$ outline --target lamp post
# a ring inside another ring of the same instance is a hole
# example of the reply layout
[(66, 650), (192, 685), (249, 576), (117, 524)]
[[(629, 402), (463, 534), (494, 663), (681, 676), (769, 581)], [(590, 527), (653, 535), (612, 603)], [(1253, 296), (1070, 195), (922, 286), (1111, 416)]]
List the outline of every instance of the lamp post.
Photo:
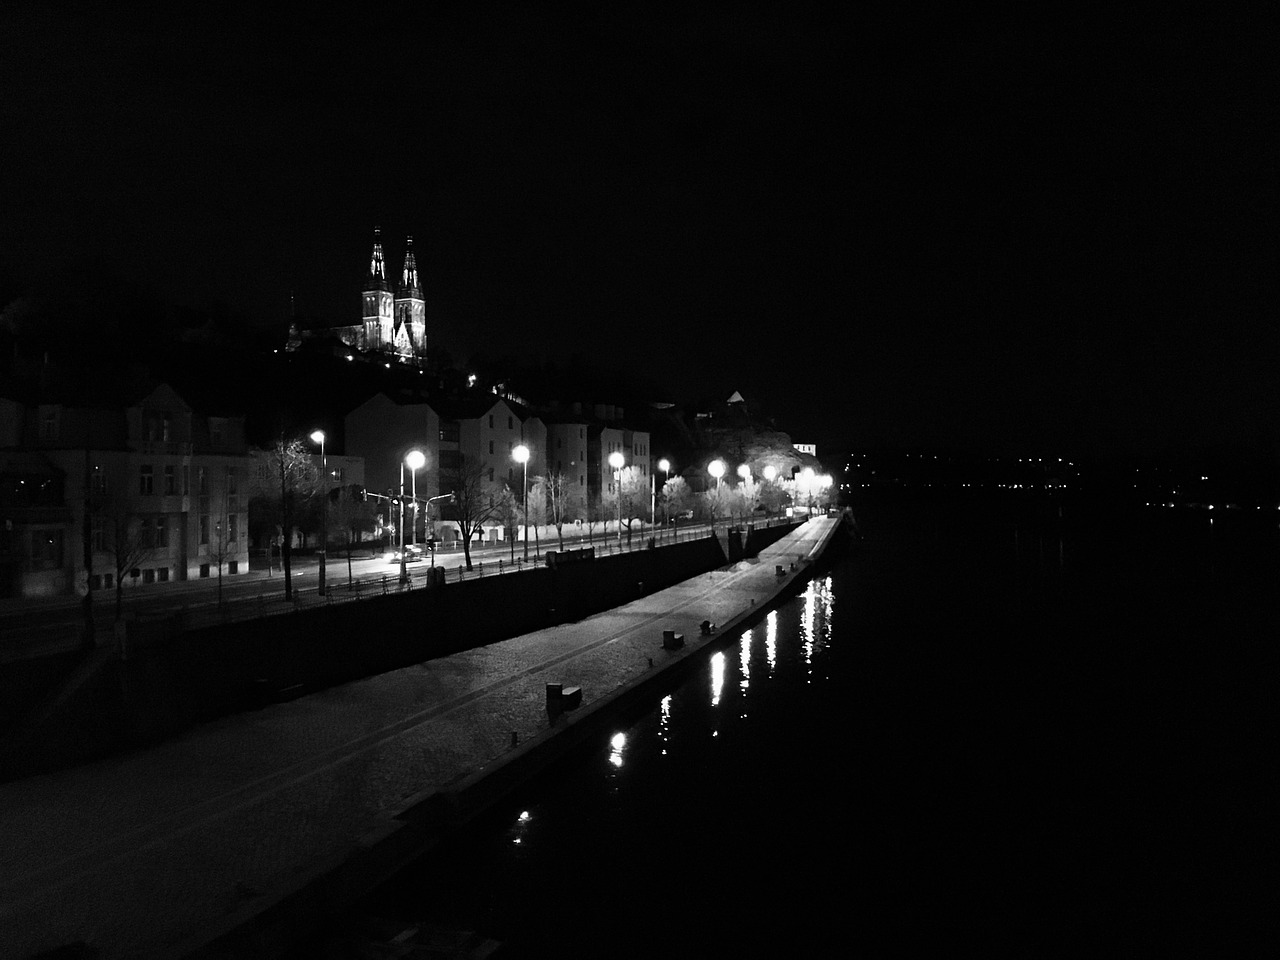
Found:
[(718, 516), (718, 512), (720, 504), (720, 492), (722, 488), (722, 479), (725, 472), (725, 463), (719, 459), (714, 459), (708, 465), (708, 473), (716, 479), (716, 495), (713, 505), (713, 529)]
[(625, 456), (619, 451), (614, 451), (608, 458), (609, 465), (615, 469), (616, 486), (615, 491), (617, 502), (618, 525), (617, 532), (617, 541), (620, 549), (622, 544), (621, 523), (622, 502), (621, 489), (621, 470), (625, 463)]
[(813, 495), (813, 488), (815, 481), (815, 474), (812, 468), (806, 467), (801, 473), (800, 477), (803, 488), (807, 490), (808, 494), (808, 513), (812, 515)]
[(524, 516), (524, 541), (523, 556), (524, 560), (528, 561), (528, 507), (527, 496), (528, 492), (527, 473), (527, 466), (530, 456), (530, 450), (525, 444), (519, 444), (512, 451), (513, 459), (523, 466), (523, 491), (522, 500)]
[(405, 461), (411, 470), (412, 484), (412, 499), (413, 505), (410, 538), (410, 544), (416, 544), (416, 536), (418, 505), (416, 494), (416, 472), (425, 464), (425, 455), (419, 450), (415, 449), (406, 454)]
[[(777, 476), (777, 469), (771, 464), (767, 464), (763, 470), (763, 475), (766, 482), (772, 484), (775, 480)], [(765, 503), (766, 509), (766, 517), (770, 512), (768, 506), (768, 500), (767, 498)], [(774, 496), (771, 493), (770, 497)]]
[(408, 582), (407, 561), (407, 555), (404, 532), (404, 509), (405, 505), (404, 468), (407, 462), (415, 470), (422, 465), (425, 459), (424, 455), (419, 450), (412, 450), (400, 461), (400, 479), (399, 502), (400, 507), (399, 524), (400, 570), (399, 580), (402, 584)]
[[(751, 482), (752, 476), (750, 466), (744, 463), (739, 465), (737, 469), (737, 473), (743, 483), (744, 487), (748, 486)], [(747, 519), (746, 512), (747, 502), (744, 489), (741, 499), (742, 503), (742, 513), (740, 523), (745, 524)]]
[(323, 430), (316, 430), (310, 435), (310, 439), (319, 445), (321, 450), (321, 465), (324, 482), (322, 496), (322, 525), (318, 572), (318, 596), (326, 596), (326, 568), (328, 529), (327, 523), (328, 483), (327, 461), (325, 454), (325, 442), (326, 436)]
[(665, 488), (669, 481), (670, 462), (667, 458), (663, 458), (658, 462), (658, 466), (664, 473), (664, 528), (669, 524), (669, 503), (666, 498), (668, 495)]

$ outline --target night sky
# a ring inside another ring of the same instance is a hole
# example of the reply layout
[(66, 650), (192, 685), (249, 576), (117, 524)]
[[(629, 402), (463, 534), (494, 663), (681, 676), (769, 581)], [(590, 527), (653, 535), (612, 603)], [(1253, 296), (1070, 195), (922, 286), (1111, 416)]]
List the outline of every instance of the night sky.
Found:
[(9, 294), (94, 261), (154, 286), (163, 297), (202, 308), (220, 301), (283, 334), (291, 313), (353, 323), (374, 225), (380, 225), (394, 272), (411, 233), (425, 280), (429, 336), (461, 362), (477, 351), (551, 360), (571, 354), (654, 373), (671, 400), (739, 391), (776, 411), (797, 440), (989, 447), (1032, 453), (1163, 453), (1179, 449), (1275, 450), (1280, 412), (1276, 389), (1276, 89), (1263, 32), (1256, 24), (1127, 11), (1105, 21), (1023, 5), (1036, 20), (927, 16), (897, 4), (838, 13), (784, 3), (765, 13), (663, 19), (611, 7), (571, 19), (514, 6), (455, 14), (424, 4), (407, 20), (374, 5), (291, 18), (252, 8), (159, 7), (146, 17), (8, 3), (0, 14), (0, 135), (3, 140), (0, 275)]

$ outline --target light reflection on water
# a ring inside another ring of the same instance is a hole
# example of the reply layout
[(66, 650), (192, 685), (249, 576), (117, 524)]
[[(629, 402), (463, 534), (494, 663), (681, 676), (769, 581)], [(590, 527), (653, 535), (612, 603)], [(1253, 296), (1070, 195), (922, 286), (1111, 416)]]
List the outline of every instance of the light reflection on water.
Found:
[(723, 651), (717, 651), (711, 658), (710, 662), (711, 678), (711, 689), (712, 693), (711, 704), (714, 707), (719, 705), (723, 689), (725, 676), (725, 657)]
[(778, 612), (776, 609), (769, 612), (766, 619), (766, 656), (769, 675), (772, 676), (777, 663), (777, 646)]

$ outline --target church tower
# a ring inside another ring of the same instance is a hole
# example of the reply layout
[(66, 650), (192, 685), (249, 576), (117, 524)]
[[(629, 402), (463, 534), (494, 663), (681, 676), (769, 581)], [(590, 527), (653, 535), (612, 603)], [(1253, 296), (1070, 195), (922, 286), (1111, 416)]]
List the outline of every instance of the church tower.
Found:
[(425, 304), (416, 266), (411, 235), (406, 242), (406, 250), (402, 275), (395, 301), (395, 323), (397, 334), (402, 328), (407, 331), (411, 346), (412, 354), (417, 357), (424, 357), (426, 353), (425, 322)]
[(375, 227), (375, 234), (368, 275), (362, 293), (364, 348), (368, 350), (389, 349), (393, 342), (393, 296), (386, 274), (384, 257), (380, 240), (380, 228)]

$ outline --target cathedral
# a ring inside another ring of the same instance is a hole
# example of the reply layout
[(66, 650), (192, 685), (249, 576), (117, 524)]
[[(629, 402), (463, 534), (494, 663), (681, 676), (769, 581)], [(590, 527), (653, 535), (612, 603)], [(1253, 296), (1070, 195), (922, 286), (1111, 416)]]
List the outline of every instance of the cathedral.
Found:
[(412, 363), (425, 361), (427, 350), (425, 322), (425, 303), (415, 261), (412, 237), (408, 237), (400, 281), (394, 289), (388, 277), (379, 228), (375, 227), (368, 271), (361, 295), (361, 323), (330, 328), (301, 330), (296, 322), (290, 326), (287, 350), (296, 350), (304, 339), (335, 338), (360, 353), (386, 355), (403, 362)]

